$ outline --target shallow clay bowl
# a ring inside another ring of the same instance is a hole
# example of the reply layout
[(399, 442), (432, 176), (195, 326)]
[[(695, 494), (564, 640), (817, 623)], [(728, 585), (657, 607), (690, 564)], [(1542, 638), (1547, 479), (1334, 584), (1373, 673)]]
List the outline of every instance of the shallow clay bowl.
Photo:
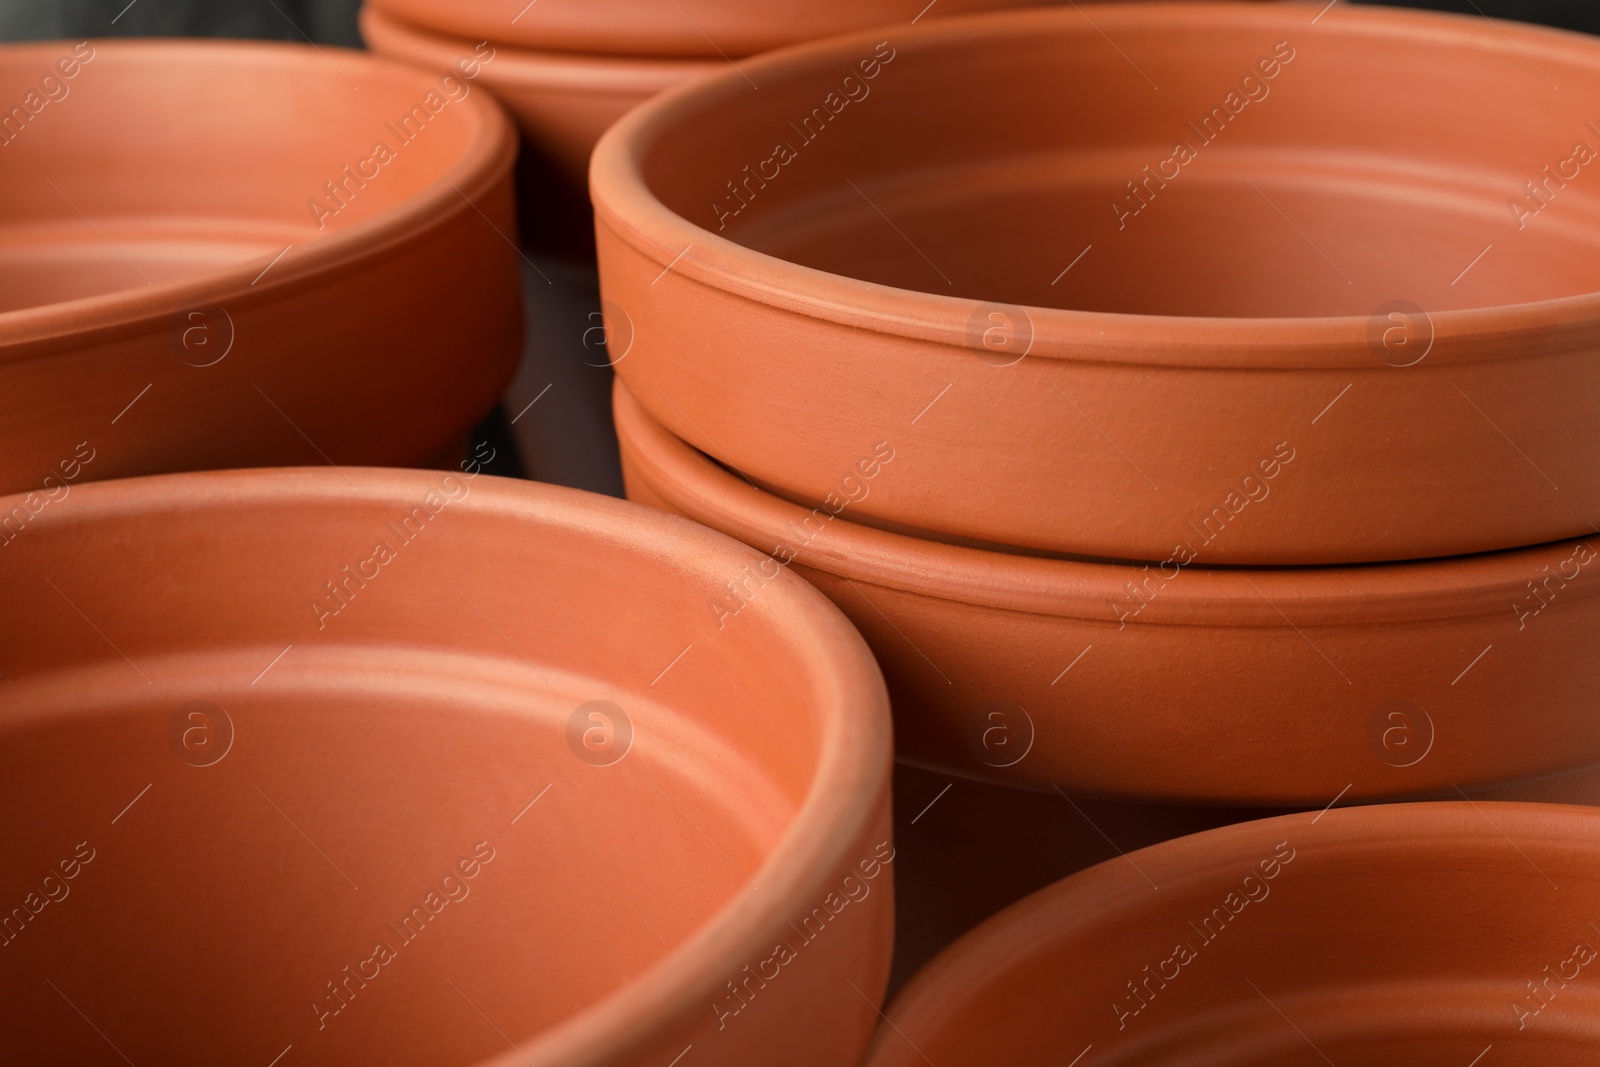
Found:
[[(770, 55), (644, 106), (612, 129), (596, 150), (592, 177), (603, 293), (632, 345), (616, 368), (651, 412), (680, 436), (792, 499), (820, 504), (876, 441), (893, 440), (903, 465), (857, 512), (862, 519), (965, 540), (1110, 559), (1161, 561), (1192, 541), (1206, 564), (1317, 564), (1419, 558), (1522, 546), (1590, 533), (1600, 506), (1600, 469), (1580, 460), (1600, 449), (1600, 293), (1600, 185), (1574, 176), (1600, 146), (1583, 101), (1600, 91), (1600, 41), (1470, 18), (1352, 6), (1132, 4), (983, 15), (880, 30)], [(1540, 201), (1527, 197), (1528, 180), (1547, 182)]]
[(1593, 918), (1600, 891), (1600, 812), (1570, 806), (1457, 803), (1338, 809), (1240, 824), (1144, 849), (1059, 882), (984, 923), (925, 968), (890, 1008), (866, 1067), (1071, 1064), (1117, 1067), (1325, 1067), (1328, 1063), (1397, 1067), (1494, 1061), (1513, 1067), (1591, 1064), (1600, 1054), (1600, 1002), (1582, 980), (1600, 957)]
[[(913, 762), (1046, 790), (1138, 800), (1231, 805), (1324, 805), (1338, 795), (1354, 800), (1406, 796), (1540, 777), (1600, 762), (1595, 700), (1600, 604), (1600, 538), (1444, 561), (1334, 568), (1274, 569), (1162, 568), (1035, 558), (928, 541), (858, 525), (854, 507), (804, 509), (754, 487), (672, 436), (619, 386), (614, 405), (629, 498), (689, 516), (770, 554), (708, 594), (700, 609), (729, 628), (789, 562), (849, 614), (877, 654), (894, 697), (897, 751)], [(899, 478), (902, 452), (894, 444), (864, 452), (846, 490), (852, 499), (869, 501)]]
[(869, 1038), (890, 961), (893, 854), (889, 839), (890, 730), (881, 679), (862, 641), (834, 608), (797, 578), (774, 584), (736, 629), (716, 630), (700, 609), (701, 590), (757, 556), (714, 532), (606, 497), (467, 474), (347, 468), (344, 475), (310, 469), (164, 476), (80, 487), (3, 552), (0, 584), (11, 611), (0, 628), (0, 796), (8, 827), (0, 853), (8, 1044), (19, 1061), (112, 1062), (113, 1045), (134, 1063), (270, 1062), (290, 1046), (295, 1063), (664, 1065), (692, 1044), (694, 1062), (854, 1065)]
[(22, 101), (0, 128), (0, 370), (0, 491), (60, 490), (62, 482), (187, 469), (317, 462), (422, 464), (459, 447), (467, 431), (495, 402), (516, 365), (521, 325), (510, 179), (515, 133), (487, 96), (459, 78), (443, 86), (438, 76), (358, 53), (284, 45), (146, 42), (14, 45), (0, 49), (0, 102)]
[(720, 59), (568, 54), (499, 43), (480, 44), (476, 36), (454, 37), (389, 16), (384, 10), (366, 5), (360, 14), (362, 36), (373, 51), (438, 71), (461, 70), (460, 63), (478, 67), (478, 77), (510, 111), (531, 145), (577, 188), (585, 188), (590, 153), (602, 133), (628, 110), (666, 89), (728, 66)]
[(930, 10), (926, 0), (867, 0), (846, 5), (829, 0), (804, 0), (777, 5), (750, 4), (747, 0), (544, 0), (531, 4), (524, 0), (369, 0), (371, 6), (396, 18), (455, 36), (483, 39), (541, 49), (716, 59), (741, 57), (795, 43), (871, 27), (966, 12), (1039, 5), (1053, 0), (943, 0)]

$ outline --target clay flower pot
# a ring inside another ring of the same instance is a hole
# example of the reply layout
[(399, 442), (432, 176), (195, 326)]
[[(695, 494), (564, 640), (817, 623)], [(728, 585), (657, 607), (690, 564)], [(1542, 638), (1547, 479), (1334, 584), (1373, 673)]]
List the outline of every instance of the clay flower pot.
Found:
[(1140, 566), (1043, 559), (933, 542), (859, 525), (854, 512), (900, 477), (901, 449), (869, 446), (854, 460), (834, 507), (808, 509), (757, 489), (675, 438), (619, 385), (614, 406), (629, 498), (689, 516), (768, 553), (757, 565), (710, 592), (702, 611), (731, 627), (765, 582), (792, 567), (823, 590), (855, 622), (879, 658), (895, 701), (897, 751), (906, 758), (957, 773), (1041, 789), (1146, 801), (1240, 805), (1300, 805), (1418, 795), (1537, 778), (1600, 763), (1591, 678), (1600, 665), (1600, 538), (1448, 560), (1337, 568), (1263, 569)]
[(371, 6), (402, 20), (460, 37), (478, 38), (535, 48), (582, 52), (707, 58), (740, 57), (804, 41), (891, 23), (907, 23), (925, 13), (930, 18), (965, 12), (1037, 5), (1052, 0), (944, 0), (924, 13), (928, 0), (870, 0), (848, 4), (817, 0), (763, 6), (739, 0), (545, 0), (532, 4), (517, 0), (372, 0)]
[(890, 734), (883, 683), (862, 641), (834, 608), (797, 578), (772, 583), (738, 626), (719, 631), (699, 608), (704, 589), (759, 557), (719, 534), (606, 497), (480, 476), (465, 472), (344, 471), (294, 470), (161, 476), (78, 487), (0, 553), (0, 588), (13, 611), (0, 628), (0, 797), (8, 829), (0, 849), (0, 989), (9, 1004), (8, 1046), (20, 1061), (101, 1062), (113, 1046), (134, 1063), (269, 1062), (291, 1046), (294, 1063), (664, 1065), (693, 1045), (692, 1062), (855, 1065), (869, 1037), (890, 961), (893, 861), (889, 822)]
[(518, 360), (521, 326), (510, 175), (516, 144), (511, 126), (469, 78), (450, 80), (361, 54), (273, 44), (148, 42), (11, 45), (0, 50), (0, 196), (8, 222), (0, 254), (0, 490), (63, 492), (63, 482), (184, 469), (293, 463), (427, 463), (452, 449), (498, 397)]
[(1456, 803), (1373, 807), (1296, 815), (1231, 826), (1132, 853), (1055, 884), (976, 929), (921, 972), (894, 1004), (866, 1062), (869, 1067), (965, 1067), (998, 1063), (1044, 1067), (1073, 1062), (1158, 1067), (1280, 1067), (1284, 1065), (1468, 1063), (1485, 1053), (1506, 1064), (1585, 1064), (1600, 1056), (1600, 1011), (1584, 980), (1600, 958), (1591, 905), (1600, 884), (1600, 811), (1560, 806)]
[(1600, 91), (1600, 41), (1462, 17), (1338, 5), (1142, 4), (994, 14), (883, 29), (769, 55), (647, 104), (612, 128), (596, 150), (592, 175), (603, 293), (633, 332), (619, 375), (670, 430), (784, 496), (820, 506), (879, 441), (893, 443), (898, 467), (854, 512), (864, 521), (1049, 553), (1161, 562), (1192, 544), (1204, 564), (1311, 564), (1396, 560), (1495, 550), (1589, 534), (1600, 507), (1600, 469), (1579, 460), (1600, 448), (1599, 261), (1589, 254), (1600, 184), (1580, 176), (1600, 147), (1585, 101)]
[(449, 71), (463, 61), (477, 65), (481, 80), (509, 110), (533, 147), (550, 160), (575, 188), (585, 188), (590, 153), (602, 133), (627, 111), (663, 90), (728, 66), (720, 59), (567, 54), (515, 46), (495, 40), (481, 45), (476, 36), (452, 37), (389, 16), (384, 10), (366, 5), (360, 15), (361, 34), (372, 50), (434, 70)]

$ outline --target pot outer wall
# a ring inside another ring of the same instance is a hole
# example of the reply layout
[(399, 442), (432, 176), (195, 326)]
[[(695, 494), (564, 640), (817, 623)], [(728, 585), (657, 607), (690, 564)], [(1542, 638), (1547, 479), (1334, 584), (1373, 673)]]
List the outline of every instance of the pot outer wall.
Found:
[[(1450, 571), (1404, 580), (1419, 592), (1378, 609), (1362, 598), (1283, 609), (1275, 591), (1374, 589), (1382, 573), (1349, 579), (1355, 570), (1259, 572), (1246, 583), (1233, 572), (1179, 574), (1166, 598), (1105, 600), (1104, 617), (1085, 589), (1119, 593), (1105, 567), (934, 546), (927, 553), (907, 538), (893, 538), (901, 563), (936, 580), (950, 568), (986, 566), (1007, 580), (1034, 574), (1041, 583), (1035, 603), (1002, 608), (900, 587), (864, 572), (846, 578), (843, 565), (891, 536), (850, 526), (847, 511), (826, 523), (768, 496), (694, 452), (653, 422), (619, 384), (615, 404), (628, 498), (703, 521), (769, 553), (799, 550), (790, 567), (823, 590), (863, 632), (884, 670), (896, 711), (896, 747), (901, 756), (951, 773), (1024, 788), (1139, 802), (1267, 807), (1403, 798), (1541, 778), (1600, 762), (1600, 734), (1591, 713), (1599, 655), (1591, 638), (1600, 623), (1600, 584), (1578, 567), (1575, 581), (1540, 586), (1540, 595), (1506, 577), (1540, 579), (1594, 545), (1571, 542), (1459, 562), (1460, 567), (1496, 567), (1495, 588), (1435, 604), (1425, 587), (1449, 581)], [(723, 618), (759, 587), (759, 574), (712, 592), (706, 610)], [(1210, 583), (1213, 600), (1180, 600), (1185, 581)], [(1128, 567), (1128, 582), (1145, 580), (1145, 571)], [(878, 479), (894, 477), (891, 460)]]

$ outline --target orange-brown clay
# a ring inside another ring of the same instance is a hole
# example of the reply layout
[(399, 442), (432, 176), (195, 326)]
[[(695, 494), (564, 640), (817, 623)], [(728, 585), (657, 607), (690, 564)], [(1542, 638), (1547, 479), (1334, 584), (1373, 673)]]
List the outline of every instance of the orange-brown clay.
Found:
[(531, 146), (554, 164), (574, 187), (584, 188), (590, 154), (600, 135), (627, 111), (661, 91), (727, 66), (721, 59), (573, 54), (522, 47), (495, 39), (480, 43), (475, 36), (458, 37), (428, 29), (392, 17), (380, 7), (366, 6), (361, 13), (361, 33), (372, 50), (433, 70), (448, 71), (464, 61), (479, 68), (481, 80), (511, 112)]
[(1039, 5), (1053, 0), (944, 0), (932, 7), (924, 0), (864, 0), (848, 4), (822, 0), (802, 0), (780, 4), (755, 4), (742, 0), (540, 0), (532, 5), (525, 0), (371, 0), (372, 7), (396, 18), (456, 36), (489, 39), (532, 48), (595, 53), (717, 59), (741, 57), (795, 43), (871, 27), (973, 11)]
[(1495, 1061), (1510, 1067), (1580, 1067), (1600, 1056), (1600, 1001), (1592, 987), (1600, 961), (1593, 906), (1600, 889), (1600, 811), (1526, 804), (1454, 803), (1329, 810), (1240, 824), (1137, 851), (1055, 884), (973, 931), (922, 971), (891, 1006), (866, 1067), (940, 1067), (1097, 1065), (1107, 1067), (1323, 1067), (1331, 1063), (1391, 1067)]
[(288, 45), (98, 41), (7, 46), (0, 53), (0, 319), (0, 491), (39, 491), (56, 498), (82, 480), (186, 469), (290, 463), (421, 463), (456, 441), (496, 402), (518, 359), (521, 326), (510, 175), (516, 146), (514, 131), (474, 80), (440, 76), (357, 53)]
[(0, 983), (14, 1062), (121, 1062), (174, 1064), (269, 1063), (291, 1046), (295, 1064), (665, 1065), (692, 1043), (695, 1063), (851, 1066), (859, 1061), (889, 969), (894, 864), (889, 824), (890, 731), (881, 677), (859, 637), (831, 604), (793, 576), (770, 584), (735, 626), (721, 629), (699, 609), (702, 591), (760, 557), (707, 529), (605, 497), (477, 475), (357, 468), (173, 475), (76, 487), (0, 551), (0, 589), (9, 608), (0, 629)]
[(1236, 805), (1323, 805), (1338, 794), (1349, 800), (1425, 795), (1541, 777), (1600, 763), (1592, 679), (1600, 658), (1592, 637), (1600, 620), (1600, 537), (1451, 560), (1336, 568), (1224, 569), (1178, 564), (1139, 566), (1041, 559), (923, 540), (856, 524), (855, 507), (894, 484), (903, 452), (899, 435), (870, 446), (840, 471), (840, 494), (831, 508), (807, 509), (761, 491), (672, 436), (619, 383), (614, 406), (629, 498), (693, 517), (769, 554), (755, 566), (706, 595), (701, 610), (729, 626), (758, 598), (764, 581), (792, 567), (822, 589), (858, 626), (879, 658), (895, 700), (897, 752), (924, 763), (1032, 788), (1137, 800)]
[(1600, 43), (1589, 37), (1465, 18), (1346, 5), (1132, 4), (1003, 13), (891, 27), (771, 54), (649, 103), (614, 127), (596, 150), (592, 175), (603, 293), (633, 339), (617, 370), (647, 408), (676, 434), (792, 499), (820, 505), (875, 442), (894, 441), (898, 468), (854, 514), (938, 537), (1101, 558), (1158, 561), (1203, 536), (1202, 564), (1321, 564), (1419, 558), (1508, 548), (1590, 534), (1600, 512), (1600, 470), (1582, 460), (1598, 447), (1600, 238), (1600, 129), (1583, 102), (1600, 92)]

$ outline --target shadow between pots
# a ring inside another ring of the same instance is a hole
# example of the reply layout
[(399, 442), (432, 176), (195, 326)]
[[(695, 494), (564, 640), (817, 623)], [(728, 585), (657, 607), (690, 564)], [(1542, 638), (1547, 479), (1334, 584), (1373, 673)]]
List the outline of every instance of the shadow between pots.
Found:
[(1096, 800), (1011, 788), (950, 775), (897, 760), (893, 779), (895, 841), (898, 867), (896, 889), (896, 948), (889, 990), (890, 998), (938, 952), (984, 920), (1026, 896), (1088, 867), (1163, 841), (1249, 819), (1286, 813), (1295, 809), (1257, 809), (1163, 806)]
[(592, 265), (535, 252), (523, 254), (522, 301), (526, 325), (521, 363), (503, 399), (504, 428), (518, 455), (520, 477), (621, 497), (623, 493), (620, 459), (611, 411), (614, 363), (624, 357), (632, 337), (623, 317), (608, 324), (598, 292), (598, 277)]

